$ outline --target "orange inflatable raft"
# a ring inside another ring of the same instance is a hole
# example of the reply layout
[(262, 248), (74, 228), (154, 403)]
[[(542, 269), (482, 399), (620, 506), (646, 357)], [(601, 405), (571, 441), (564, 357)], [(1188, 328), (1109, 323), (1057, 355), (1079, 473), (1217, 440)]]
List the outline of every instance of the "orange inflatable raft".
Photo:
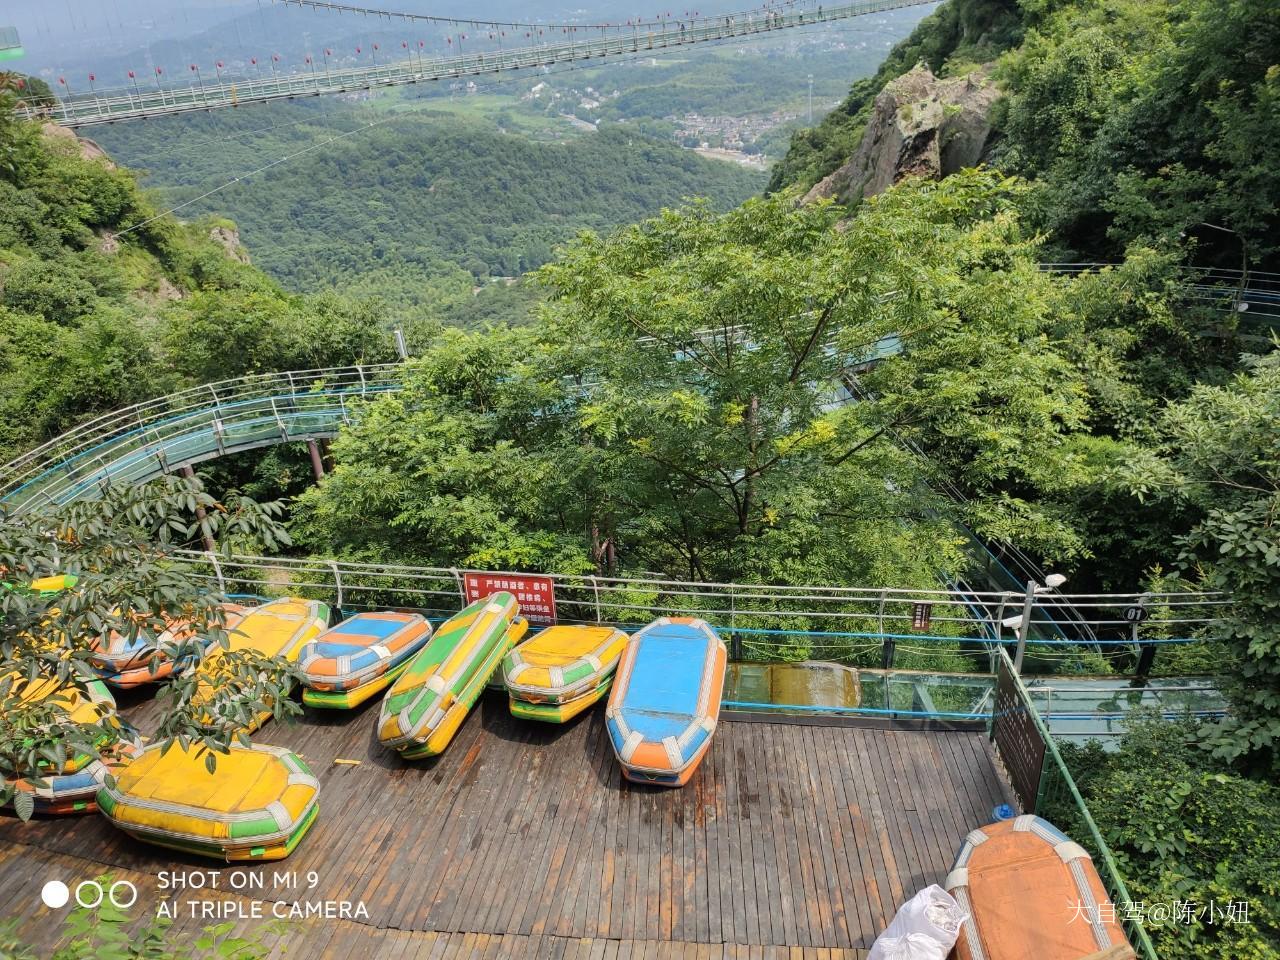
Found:
[(957, 960), (1079, 960), (1096, 957), (1119, 958), (1132, 956), (1127, 939), (1089, 854), (1048, 822), (1031, 814), (973, 830), (966, 838), (944, 887), (970, 916), (963, 924), (954, 955)]
[[(118, 689), (129, 689), (148, 683), (161, 681), (195, 662), (211, 643), (209, 637), (198, 637), (190, 620), (173, 620), (165, 631), (156, 636), (140, 632), (132, 638), (113, 632), (107, 641), (98, 645), (89, 655), (88, 662), (101, 679)], [(225, 632), (231, 633), (252, 608), (233, 603), (223, 603)], [(176, 663), (170, 651), (189, 642), (192, 654)]]

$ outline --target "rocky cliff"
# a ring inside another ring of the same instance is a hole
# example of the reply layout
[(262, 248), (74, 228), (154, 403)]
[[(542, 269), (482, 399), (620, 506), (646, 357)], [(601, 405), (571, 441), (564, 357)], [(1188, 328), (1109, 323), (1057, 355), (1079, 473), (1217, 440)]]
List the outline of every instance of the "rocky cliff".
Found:
[(805, 196), (806, 201), (832, 196), (843, 203), (877, 194), (903, 178), (915, 175), (937, 179), (981, 161), (991, 135), (990, 108), (999, 95), (986, 67), (957, 78), (939, 79), (922, 63), (900, 77), (888, 83), (876, 97), (871, 117), (853, 157), (818, 183)]

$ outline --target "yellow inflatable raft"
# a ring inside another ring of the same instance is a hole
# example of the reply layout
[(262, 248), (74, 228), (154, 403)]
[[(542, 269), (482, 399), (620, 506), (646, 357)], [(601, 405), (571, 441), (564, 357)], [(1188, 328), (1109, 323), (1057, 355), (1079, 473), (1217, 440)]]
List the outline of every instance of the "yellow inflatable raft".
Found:
[[(69, 754), (61, 766), (43, 762), (33, 776), (19, 778), (14, 782), (15, 790), (33, 795), (36, 813), (61, 814), (93, 810), (94, 796), (108, 774), (117, 772), (136, 752), (136, 744), (125, 738), (123, 730), (116, 729), (116, 733), (104, 733), (95, 745), (103, 753), (100, 760), (87, 753)], [(57, 702), (65, 712), (68, 722), (75, 724), (100, 724), (105, 720), (112, 720), (107, 726), (117, 728), (115, 701), (103, 683), (98, 679), (85, 680), (82, 686), (62, 682), (53, 677), (39, 678), (33, 683), (15, 675), (13, 691), (26, 703)]]
[(612, 627), (587, 625), (557, 625), (545, 629), (515, 649), (504, 658), (502, 666), (503, 679), (510, 698), (510, 708), (513, 715), (522, 718), (562, 723), (579, 714), (604, 697), (610, 688), (621, 656), (629, 640), (628, 635)]
[[(229, 634), (229, 650), (234, 651), (250, 650), (266, 656), (278, 656), (296, 662), (303, 647), (326, 630), (329, 611), (327, 605), (318, 601), (290, 598), (284, 598), (272, 601), (250, 611)], [(221, 662), (226, 652), (222, 647), (214, 647), (195, 671), (199, 686), (193, 702), (197, 704), (213, 698), (220, 684), (225, 681), (229, 671)], [(271, 717), (271, 709), (251, 715), (248, 722), (239, 728), (239, 732), (252, 733)]]
[(115, 786), (103, 786), (97, 797), (98, 808), (120, 829), (139, 840), (190, 853), (213, 857), (227, 862), (283, 859), (291, 853), (318, 815), (318, 782), (300, 758), (286, 749), (259, 744), (246, 747), (235, 744), (227, 754), (217, 754), (215, 772), (208, 773), (205, 756), (195, 744), (185, 750), (176, 743), (165, 754), (158, 743), (147, 748), (115, 778)]

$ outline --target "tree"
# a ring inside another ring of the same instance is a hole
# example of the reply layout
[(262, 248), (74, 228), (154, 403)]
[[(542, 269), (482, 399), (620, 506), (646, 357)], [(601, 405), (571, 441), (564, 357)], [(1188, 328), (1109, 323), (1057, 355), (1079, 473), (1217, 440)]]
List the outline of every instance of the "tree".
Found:
[[(1280, 909), (1275, 896), (1276, 838), (1280, 830), (1280, 792), (1274, 784), (1242, 777), (1200, 749), (1198, 723), (1193, 717), (1166, 720), (1141, 710), (1129, 716), (1124, 734), (1111, 751), (1094, 740), (1083, 746), (1063, 744), (1063, 752), (1090, 811), (1116, 860), (1133, 902), (1146, 905), (1148, 931), (1160, 956), (1193, 960), (1270, 960), (1280, 948)], [(1089, 829), (1080, 819), (1079, 808), (1064, 791), (1045, 815), (1068, 834), (1088, 844)], [(1176, 904), (1190, 905), (1190, 915), (1179, 915)]]
[[(538, 276), (552, 296), (538, 329), (442, 335), (417, 363), (404, 393), (374, 402), (334, 446), (338, 469), (298, 503), (294, 529), (307, 545), (339, 545), (354, 556), (405, 559), (404, 551), (434, 564), (585, 572), (653, 571), (700, 580), (928, 585), (963, 564), (957, 518), (1070, 555), (1080, 549), (1069, 519), (1039, 507), (1031, 493), (1073, 483), (1070, 442), (1083, 417), (1082, 385), (1050, 331), (1059, 283), (1036, 269), (1034, 243), (1020, 236), (1012, 206), (1018, 187), (986, 171), (939, 184), (906, 184), (862, 207), (851, 222), (837, 227), (841, 211), (828, 204), (797, 206), (789, 196), (753, 201), (725, 215), (699, 203), (603, 238), (586, 233)], [(961, 509), (927, 485), (945, 479), (960, 483), (973, 503)], [(854, 403), (845, 389), (859, 374), (871, 396)], [(933, 458), (918, 455), (906, 441), (928, 442)]]
[(1217, 756), (1256, 772), (1280, 772), (1280, 446), (1280, 354), (1251, 359), (1247, 370), (1224, 386), (1199, 385), (1185, 401), (1169, 405), (1160, 420), (1160, 444), (1126, 468), (1129, 481), (1137, 496), (1192, 509), (1197, 516), (1194, 525), (1182, 539), (1181, 563), (1188, 574), (1197, 577), (1205, 589), (1221, 591), (1231, 601), (1213, 628), (1228, 654), (1230, 666), (1223, 679), (1232, 698), (1232, 713), (1208, 729), (1207, 744)]
[[(192, 624), (193, 636), (173, 641), (164, 652), (176, 660), (199, 657), (208, 641), (227, 646), (222, 600), (197, 569), (173, 561), (173, 550), (202, 535), (217, 536), (228, 550), (249, 545), (270, 548), (289, 541), (278, 523), (280, 504), (260, 504), (237, 496), (220, 503), (203, 491), (198, 480), (167, 477), (141, 487), (111, 487), (101, 498), (10, 516), (0, 510), (0, 558), (5, 580), (0, 599), (0, 803), (14, 802), (20, 815), (31, 815), (30, 793), (15, 794), (15, 782), (23, 778), (42, 786), (45, 770), (61, 767), (68, 755), (100, 756), (100, 750), (126, 735), (120, 719), (109, 713), (89, 722), (72, 718), (69, 696), (33, 696), (41, 684), (83, 693), (92, 674), (86, 662), (93, 645), (115, 635), (158, 638), (176, 620)], [(196, 698), (197, 681), (188, 671), (160, 691), (167, 707), (158, 738), (167, 746), (175, 742), (207, 752), (209, 769), (235, 739), (237, 721), (254, 701), (266, 700), (279, 718), (299, 712), (284, 694), (297, 669), (284, 661), (227, 651), (222, 658), (235, 681)], [(39, 593), (25, 586), (36, 579), (62, 574), (76, 578), (73, 586), (53, 593)]]
[[(907, 581), (920, 582), (924, 568), (955, 569), (956, 556), (914, 541), (948, 542), (929, 527), (949, 506), (921, 481), (958, 479), (975, 502), (969, 518), (1004, 535), (1037, 529), (1037, 545), (1073, 552), (1071, 533), (1020, 502), (1018, 519), (1007, 509), (1021, 484), (1065, 483), (1059, 450), (1085, 414), (1078, 378), (1048, 334), (1055, 285), (1035, 268), (1033, 243), (1020, 236), (1012, 205), (1019, 188), (988, 171), (950, 178), (940, 185), (908, 183), (861, 207), (837, 228), (841, 210), (829, 205), (796, 206), (790, 196), (754, 201), (720, 217), (703, 206), (671, 213), (603, 240), (583, 238), (542, 274), (553, 290), (550, 333), (593, 387), (583, 418), (594, 443), (614, 451), (626, 499), (646, 520), (646, 561), (699, 576), (786, 577), (848, 582), (892, 561)], [(836, 402), (856, 376), (867, 394), (858, 402)], [(933, 458), (924, 459), (902, 447), (900, 440), (920, 440)], [(874, 560), (859, 551), (898, 541)]]

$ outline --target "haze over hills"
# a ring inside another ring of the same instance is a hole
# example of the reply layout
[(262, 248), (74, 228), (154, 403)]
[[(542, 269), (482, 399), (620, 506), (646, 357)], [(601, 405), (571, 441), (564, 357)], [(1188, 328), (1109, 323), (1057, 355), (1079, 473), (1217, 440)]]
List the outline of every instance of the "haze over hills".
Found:
[[(485, 278), (517, 276), (549, 260), (553, 249), (583, 227), (604, 231), (697, 195), (723, 209), (762, 189), (767, 156), (784, 152), (790, 132), (837, 103), (851, 76), (871, 72), (887, 50), (928, 11), (922, 6), (821, 29), (622, 63), (406, 88), (295, 104), (96, 128), (92, 133), (116, 158), (142, 170), (168, 203), (183, 203), (281, 156), (310, 152), (182, 209), (182, 215), (219, 214), (237, 222), (256, 263), (296, 290), (336, 289), (383, 296), (393, 306), (429, 310), (442, 320), (517, 319), (525, 315), (530, 297), (488, 286)], [(366, 18), (334, 17), (266, 5), (245, 15), (245, 29), (277, 28), (300, 51), (297, 23), (348, 30), (379, 26)], [(539, 8), (539, 15), (608, 18), (624, 8), (606, 5), (564, 12)], [(219, 27), (182, 42), (199, 43), (228, 35)], [(485, 8), (493, 16), (520, 14), (514, 6)], [(690, 147), (721, 159), (702, 159)]]
[[(199, 3), (195, 0), (114, 0), (110, 3), (44, 7), (24, 4), (11, 15), (28, 52), (22, 68), (49, 81), (63, 74), (80, 89), (86, 88), (88, 72), (94, 72), (101, 87), (126, 86), (128, 69), (138, 72), (160, 66), (173, 78), (194, 62), (212, 74), (215, 61), (221, 61), (229, 72), (257, 73), (252, 58), (267, 70), (273, 54), (280, 58), (276, 68), (286, 72), (307, 70), (304, 57), (311, 54), (318, 63), (327, 47), (333, 64), (373, 63), (378, 43), (382, 57), (403, 55), (402, 41), (414, 46), (421, 40), (427, 53), (455, 52), (462, 35), (470, 34), (463, 49), (535, 44), (542, 38), (498, 31), (490, 42), (489, 31), (438, 23), (388, 20), (377, 17), (320, 12), (265, 0), (237, 0), (224, 4)], [(491, 17), (497, 20), (573, 23), (623, 23), (637, 16), (652, 18), (670, 9), (659, 4), (639, 9), (628, 0), (595, 0), (586, 7), (567, 3), (529, 5), (502, 0), (476, 5), (453, 0), (441, 3), (405, 0), (387, 5), (391, 9), (436, 16)], [(932, 8), (927, 6), (888, 12), (868, 20), (887, 25), (893, 42), (914, 24)], [(709, 0), (699, 5), (698, 14), (711, 15), (744, 9), (742, 0)]]

